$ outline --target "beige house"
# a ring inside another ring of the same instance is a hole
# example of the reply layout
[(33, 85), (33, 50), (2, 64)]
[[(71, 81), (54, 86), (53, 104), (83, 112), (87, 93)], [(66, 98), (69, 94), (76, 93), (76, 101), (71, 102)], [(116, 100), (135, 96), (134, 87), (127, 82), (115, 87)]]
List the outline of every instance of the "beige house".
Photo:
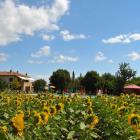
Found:
[(18, 80), (21, 86), (20, 87), (21, 90), (24, 91), (29, 92), (27, 91), (32, 91), (33, 87), (32, 88), (32, 83), (34, 79), (33, 79), (30, 77), (26, 75), (22, 74), (18, 72), (11, 72), (13, 71), (8, 72), (4, 71), (5, 72), (0, 72), (0, 80), (2, 80), (6, 82), (10, 87), (10, 85), (14, 80)]

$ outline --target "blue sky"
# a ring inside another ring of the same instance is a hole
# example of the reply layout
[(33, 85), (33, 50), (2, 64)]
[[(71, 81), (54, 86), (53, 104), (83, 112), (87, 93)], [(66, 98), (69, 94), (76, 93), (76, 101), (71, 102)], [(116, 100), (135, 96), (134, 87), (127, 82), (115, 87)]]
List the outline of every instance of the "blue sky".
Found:
[(101, 74), (105, 72), (110, 72), (114, 74), (118, 68), (118, 64), (122, 62), (129, 62), (132, 68), (138, 71), (138, 75), (140, 75), (140, 20), (139, 16), (140, 12), (140, 7), (139, 9), (140, 1), (138, 0), (133, 1), (131, 0), (116, 0), (118, 1), (110, 0), (46, 0), (0, 0), (0, 71), (10, 70), (19, 71), (23, 73), (27, 73), (35, 78), (43, 78), (48, 79), (52, 72), (60, 68), (66, 69), (71, 72), (74, 70), (77, 76), (81, 73), (84, 75), (88, 70), (95, 70)]

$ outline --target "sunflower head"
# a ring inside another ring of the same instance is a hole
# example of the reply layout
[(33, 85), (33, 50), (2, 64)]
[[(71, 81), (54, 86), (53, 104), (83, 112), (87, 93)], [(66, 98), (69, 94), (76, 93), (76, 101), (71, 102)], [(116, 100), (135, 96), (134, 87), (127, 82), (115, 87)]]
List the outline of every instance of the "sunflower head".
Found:
[(94, 114), (90, 115), (89, 115), (86, 120), (86, 124), (88, 125), (88, 128), (92, 129), (93, 128), (98, 124), (99, 120), (98, 116), (97, 116)]
[(47, 114), (51, 114), (50, 113), (49, 107), (45, 106), (43, 109), (43, 111), (47, 113)]
[(50, 109), (50, 114), (52, 115), (56, 114), (56, 107), (55, 106), (51, 106)]
[(21, 135), (24, 129), (24, 114), (17, 114), (11, 119), (12, 125), (16, 131), (17, 133), (17, 135)]
[(40, 114), (42, 121), (43, 124), (46, 124), (48, 121), (49, 117), (48, 113), (44, 112), (41, 112)]
[(121, 116), (122, 115), (128, 111), (128, 109), (124, 106), (120, 106), (122, 107), (118, 108), (118, 112)]
[(90, 107), (87, 111), (88, 114), (93, 114), (93, 109)]
[(123, 106), (128, 106), (128, 103), (127, 102), (123, 102)]
[(8, 129), (7, 126), (4, 126), (0, 127), (0, 128), (4, 134), (8, 133)]
[(140, 115), (136, 114), (130, 114), (128, 117), (128, 121), (129, 125), (130, 125), (135, 128), (135, 127), (139, 126), (140, 122)]
[(92, 102), (90, 101), (89, 101), (85, 104), (89, 107), (93, 106), (92, 105)]
[(56, 110), (58, 111), (62, 111), (64, 107), (64, 104), (62, 103), (58, 103), (56, 106)]
[(40, 125), (42, 123), (42, 119), (41, 118), (40, 113), (36, 113), (34, 116), (34, 120), (35, 124)]
[(117, 107), (117, 105), (113, 104), (110, 105), (111, 109), (116, 109)]

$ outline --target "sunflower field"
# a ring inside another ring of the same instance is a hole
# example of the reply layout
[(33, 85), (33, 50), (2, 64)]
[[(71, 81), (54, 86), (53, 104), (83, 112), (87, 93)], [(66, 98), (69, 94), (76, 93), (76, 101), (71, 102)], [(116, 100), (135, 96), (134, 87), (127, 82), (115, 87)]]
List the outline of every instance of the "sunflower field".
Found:
[(50, 93), (46, 94), (40, 94), (35, 96), (31, 95), (21, 94), (11, 94), (1, 93), (0, 96), (0, 140), (95, 140), (140, 140), (140, 97), (135, 95), (130, 95), (132, 96), (122, 94), (121, 96), (107, 96), (103, 95), (101, 96), (97, 96), (93, 98), (88, 96), (86, 97), (82, 97), (77, 94), (73, 96), (66, 96), (62, 95), (60, 96), (54, 95)]

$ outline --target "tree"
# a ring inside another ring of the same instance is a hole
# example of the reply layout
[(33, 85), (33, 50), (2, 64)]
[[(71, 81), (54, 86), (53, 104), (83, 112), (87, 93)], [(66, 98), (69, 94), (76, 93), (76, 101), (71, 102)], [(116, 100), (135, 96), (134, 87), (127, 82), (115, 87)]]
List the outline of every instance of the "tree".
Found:
[(126, 83), (128, 84), (134, 84), (140, 86), (140, 77), (135, 77), (133, 78)]
[(45, 80), (41, 79), (37, 79), (39, 80), (34, 81), (33, 85), (35, 93), (36, 92), (43, 92), (45, 89), (46, 84), (47, 84)]
[(65, 88), (67, 88), (71, 80), (70, 75), (70, 74), (67, 70), (59, 69), (57, 71), (53, 72), (52, 76), (49, 78), (51, 79), (49, 79), (51, 84), (56, 87), (56, 90), (60, 90), (61, 94)]
[(119, 69), (116, 74), (116, 92), (120, 94), (121, 93), (123, 92), (123, 89), (127, 81), (134, 77), (136, 75), (136, 71), (133, 70), (129, 65), (129, 63), (123, 63), (119, 64)]
[(8, 84), (4, 81), (1, 79), (0, 80), (0, 90), (2, 91), (8, 88)]
[(75, 74), (73, 70), (72, 76), (72, 80), (74, 83), (75, 78)]
[(87, 72), (85, 76), (81, 82), (81, 83), (85, 89), (87, 93), (92, 94), (90, 93), (94, 93), (95, 94), (99, 86), (99, 74), (95, 71), (91, 71)]
[(14, 79), (12, 83), (10, 84), (10, 88), (13, 90), (20, 90), (21, 89), (21, 85), (19, 81), (17, 80), (19, 79)]
[(80, 76), (75, 78), (75, 75), (73, 71), (71, 81), (69, 85), (69, 89), (71, 89), (71, 92), (77, 92), (78, 89), (79, 91), (82, 87), (81, 82), (83, 78), (81, 74), (80, 75)]
[(114, 91), (115, 87), (115, 76), (109, 73), (105, 73), (101, 76), (100, 81), (100, 87), (103, 91), (103, 93), (112, 94), (114, 94), (115, 89)]

